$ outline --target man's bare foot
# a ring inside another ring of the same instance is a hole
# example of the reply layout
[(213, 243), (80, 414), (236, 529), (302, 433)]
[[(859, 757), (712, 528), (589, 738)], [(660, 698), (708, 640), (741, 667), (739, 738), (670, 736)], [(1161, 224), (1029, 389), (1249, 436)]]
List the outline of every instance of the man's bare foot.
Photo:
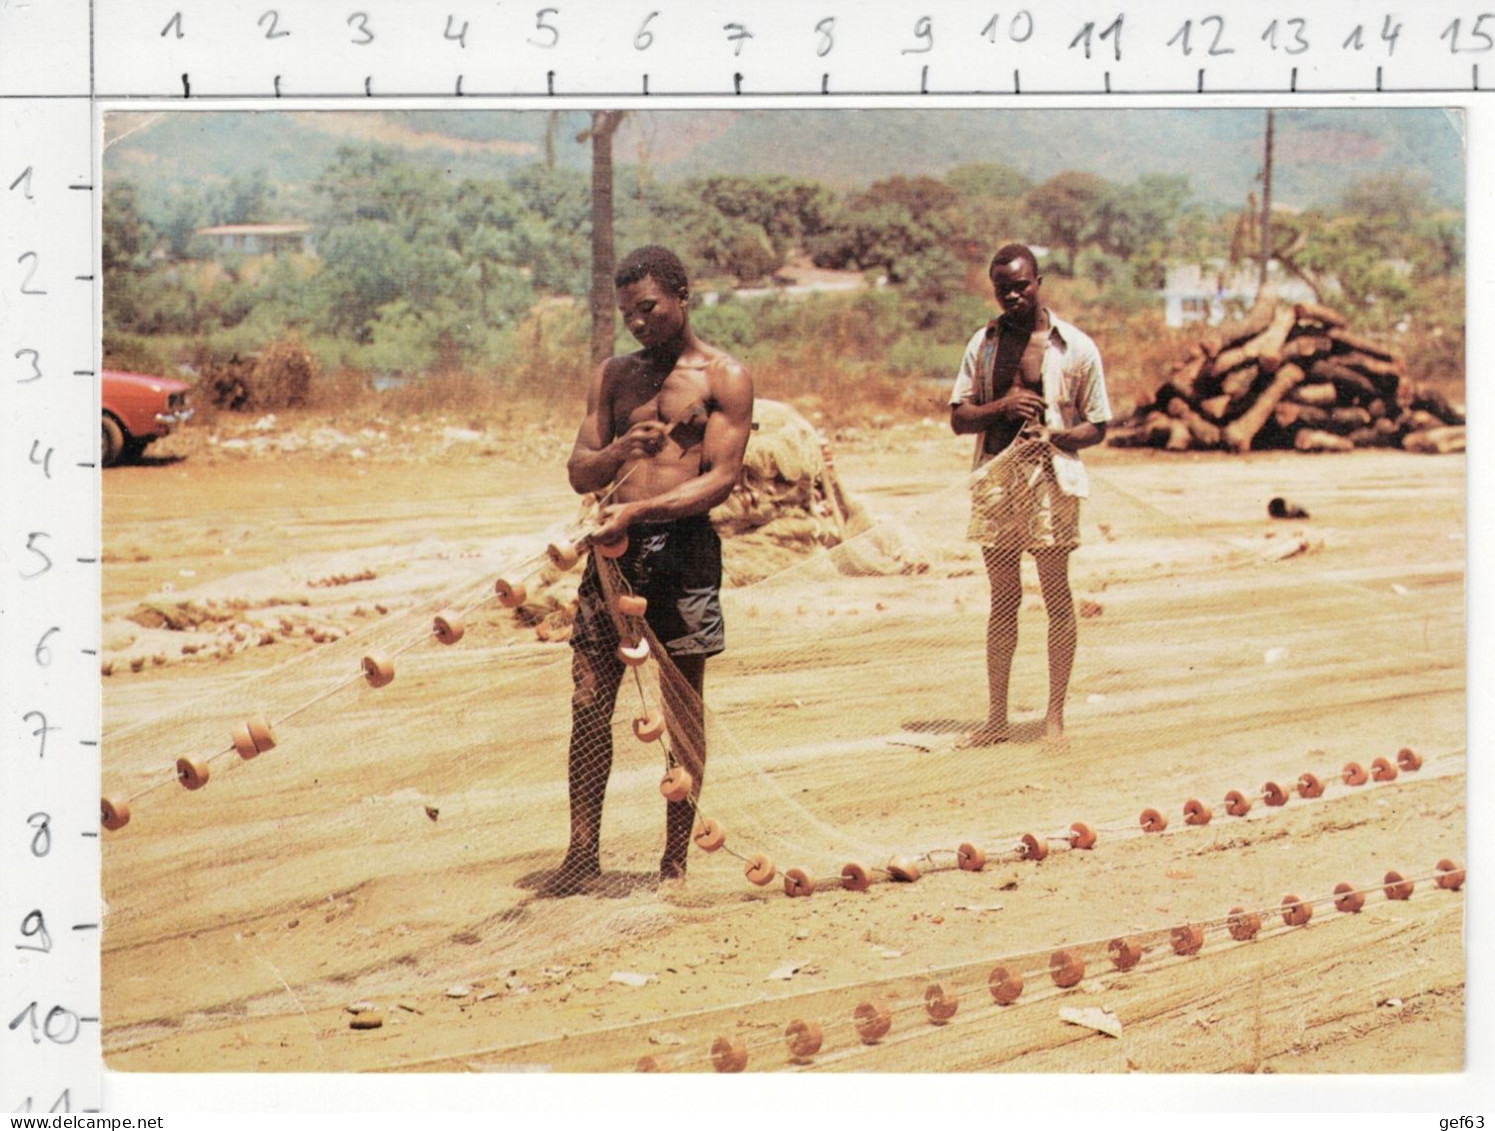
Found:
[(544, 894), (556, 896), (572, 895), (588, 890), (602, 875), (597, 856), (593, 853), (569, 850), (560, 865), (543, 884), (541, 889)]
[(1010, 738), (1008, 725), (1004, 722), (999, 724), (988, 723), (964, 735), (955, 742), (953, 749), (960, 750), (998, 745), (1007, 742)]
[(1065, 735), (1063, 713), (1057, 714), (1050, 713), (1045, 720), (1044, 741), (1051, 743), (1060, 743), (1064, 741)]
[(661, 883), (682, 882), (686, 879), (686, 862), (683, 858), (677, 860), (666, 856), (660, 861), (659, 877)]

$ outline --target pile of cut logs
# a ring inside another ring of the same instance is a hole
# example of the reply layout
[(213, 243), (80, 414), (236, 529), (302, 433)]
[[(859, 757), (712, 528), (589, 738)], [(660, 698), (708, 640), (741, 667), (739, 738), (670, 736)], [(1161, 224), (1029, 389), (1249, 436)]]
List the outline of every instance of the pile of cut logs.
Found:
[(1402, 360), (1394, 351), (1349, 332), (1342, 314), (1318, 303), (1282, 304), (1270, 290), (1264, 291), (1245, 319), (1200, 342), (1168, 375), (1152, 402), (1112, 425), (1107, 437), (1111, 445), (1175, 450), (1218, 449), (1233, 451), (1292, 448), (1302, 451), (1344, 451), (1359, 447), (1399, 447), (1428, 453), (1464, 450), (1464, 419), (1461, 410), (1438, 393), (1407, 380)]

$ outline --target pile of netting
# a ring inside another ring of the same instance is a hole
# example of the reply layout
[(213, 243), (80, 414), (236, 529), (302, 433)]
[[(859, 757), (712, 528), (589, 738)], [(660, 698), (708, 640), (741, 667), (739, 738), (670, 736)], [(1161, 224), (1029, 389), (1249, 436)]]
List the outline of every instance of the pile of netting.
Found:
[[(1048, 687), (1045, 606), (1031, 560), (1024, 558), (1007, 744), (969, 749), (961, 740), (986, 718), (989, 584), (978, 547), (966, 540), (974, 478), (844, 538), (846, 498), (835, 537), (780, 531), (815, 544), (756, 581), (724, 591), (727, 651), (707, 664), (704, 706), (640, 616), (628, 584), (609, 557), (598, 558), (608, 612), (619, 634), (617, 710), (582, 746), (611, 764), (569, 782), (606, 783), (603, 796), (569, 797), (567, 748), (573, 748), (571, 648), (513, 627), (547, 571), (573, 577), (585, 555), (584, 527), (475, 562), (468, 582), (257, 676), (224, 675), (212, 695), (106, 737), (106, 1018), (115, 1048), (224, 1018), (288, 1017), (356, 999), (395, 1001), (455, 984), (502, 984), (505, 972), (554, 968), (583, 955), (623, 954), (680, 926), (746, 913), (778, 914), (787, 895), (911, 880), (1075, 847), (1074, 821), (1134, 814), (1166, 778), (1177, 800), (1207, 792), (1218, 806), (1212, 764), (1252, 752), (1263, 773), (1293, 781), (1306, 743), (1324, 746), (1327, 777), (1338, 771), (1335, 753), (1396, 751), (1410, 736), (1386, 734), (1366, 705), (1390, 695), (1434, 704), (1416, 738), (1422, 750), (1461, 747), (1462, 712), (1444, 709), (1463, 672), (1461, 607), (1421, 608), (1412, 616), (1380, 589), (1315, 570), (1309, 538), (1286, 533), (1272, 544), (1222, 538), (1191, 516), (1173, 517), (1094, 474), (1070, 568), (1080, 639), (1061, 744), (1041, 741)], [(600, 875), (561, 868), (576, 802), (601, 806)], [(660, 883), (668, 812), (690, 829), (688, 879)], [(1064, 796), (1072, 782), (1106, 780), (1115, 798), (1114, 812), (1078, 814)], [(493, 1044), (555, 1036), (542, 1020), (510, 1018)], [(181, 838), (211, 832), (206, 854), (183, 852)], [(762, 533), (750, 501), (730, 521)], [(962, 952), (972, 961), (1002, 943), (992, 936)], [(905, 974), (931, 957), (888, 958)], [(1398, 656), (1393, 688), (1382, 673), (1387, 651)]]

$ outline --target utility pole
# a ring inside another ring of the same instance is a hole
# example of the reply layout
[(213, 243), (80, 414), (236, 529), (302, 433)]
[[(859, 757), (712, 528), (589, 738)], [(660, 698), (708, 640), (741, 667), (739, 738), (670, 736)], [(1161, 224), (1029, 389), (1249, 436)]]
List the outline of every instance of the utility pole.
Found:
[(1265, 288), (1267, 281), (1268, 263), (1271, 256), (1271, 214), (1274, 126), (1274, 110), (1268, 109), (1266, 122), (1265, 155), (1263, 174), (1263, 192), (1260, 222), (1260, 249), (1259, 290)]

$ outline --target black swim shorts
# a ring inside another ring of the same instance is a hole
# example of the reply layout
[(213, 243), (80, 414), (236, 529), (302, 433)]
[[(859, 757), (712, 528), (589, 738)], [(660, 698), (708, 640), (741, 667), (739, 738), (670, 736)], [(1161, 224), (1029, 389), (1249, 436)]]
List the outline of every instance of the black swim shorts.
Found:
[[(706, 515), (666, 522), (634, 524), (628, 531), (629, 545), (617, 563), (632, 592), (647, 598), (646, 622), (669, 655), (713, 656), (724, 651), (725, 637), (720, 595), (722, 570), (720, 539)], [(579, 606), (571, 638), (572, 647), (589, 651), (613, 652), (619, 643), (616, 627), (605, 603), (594, 554), (588, 560), (578, 594)]]

